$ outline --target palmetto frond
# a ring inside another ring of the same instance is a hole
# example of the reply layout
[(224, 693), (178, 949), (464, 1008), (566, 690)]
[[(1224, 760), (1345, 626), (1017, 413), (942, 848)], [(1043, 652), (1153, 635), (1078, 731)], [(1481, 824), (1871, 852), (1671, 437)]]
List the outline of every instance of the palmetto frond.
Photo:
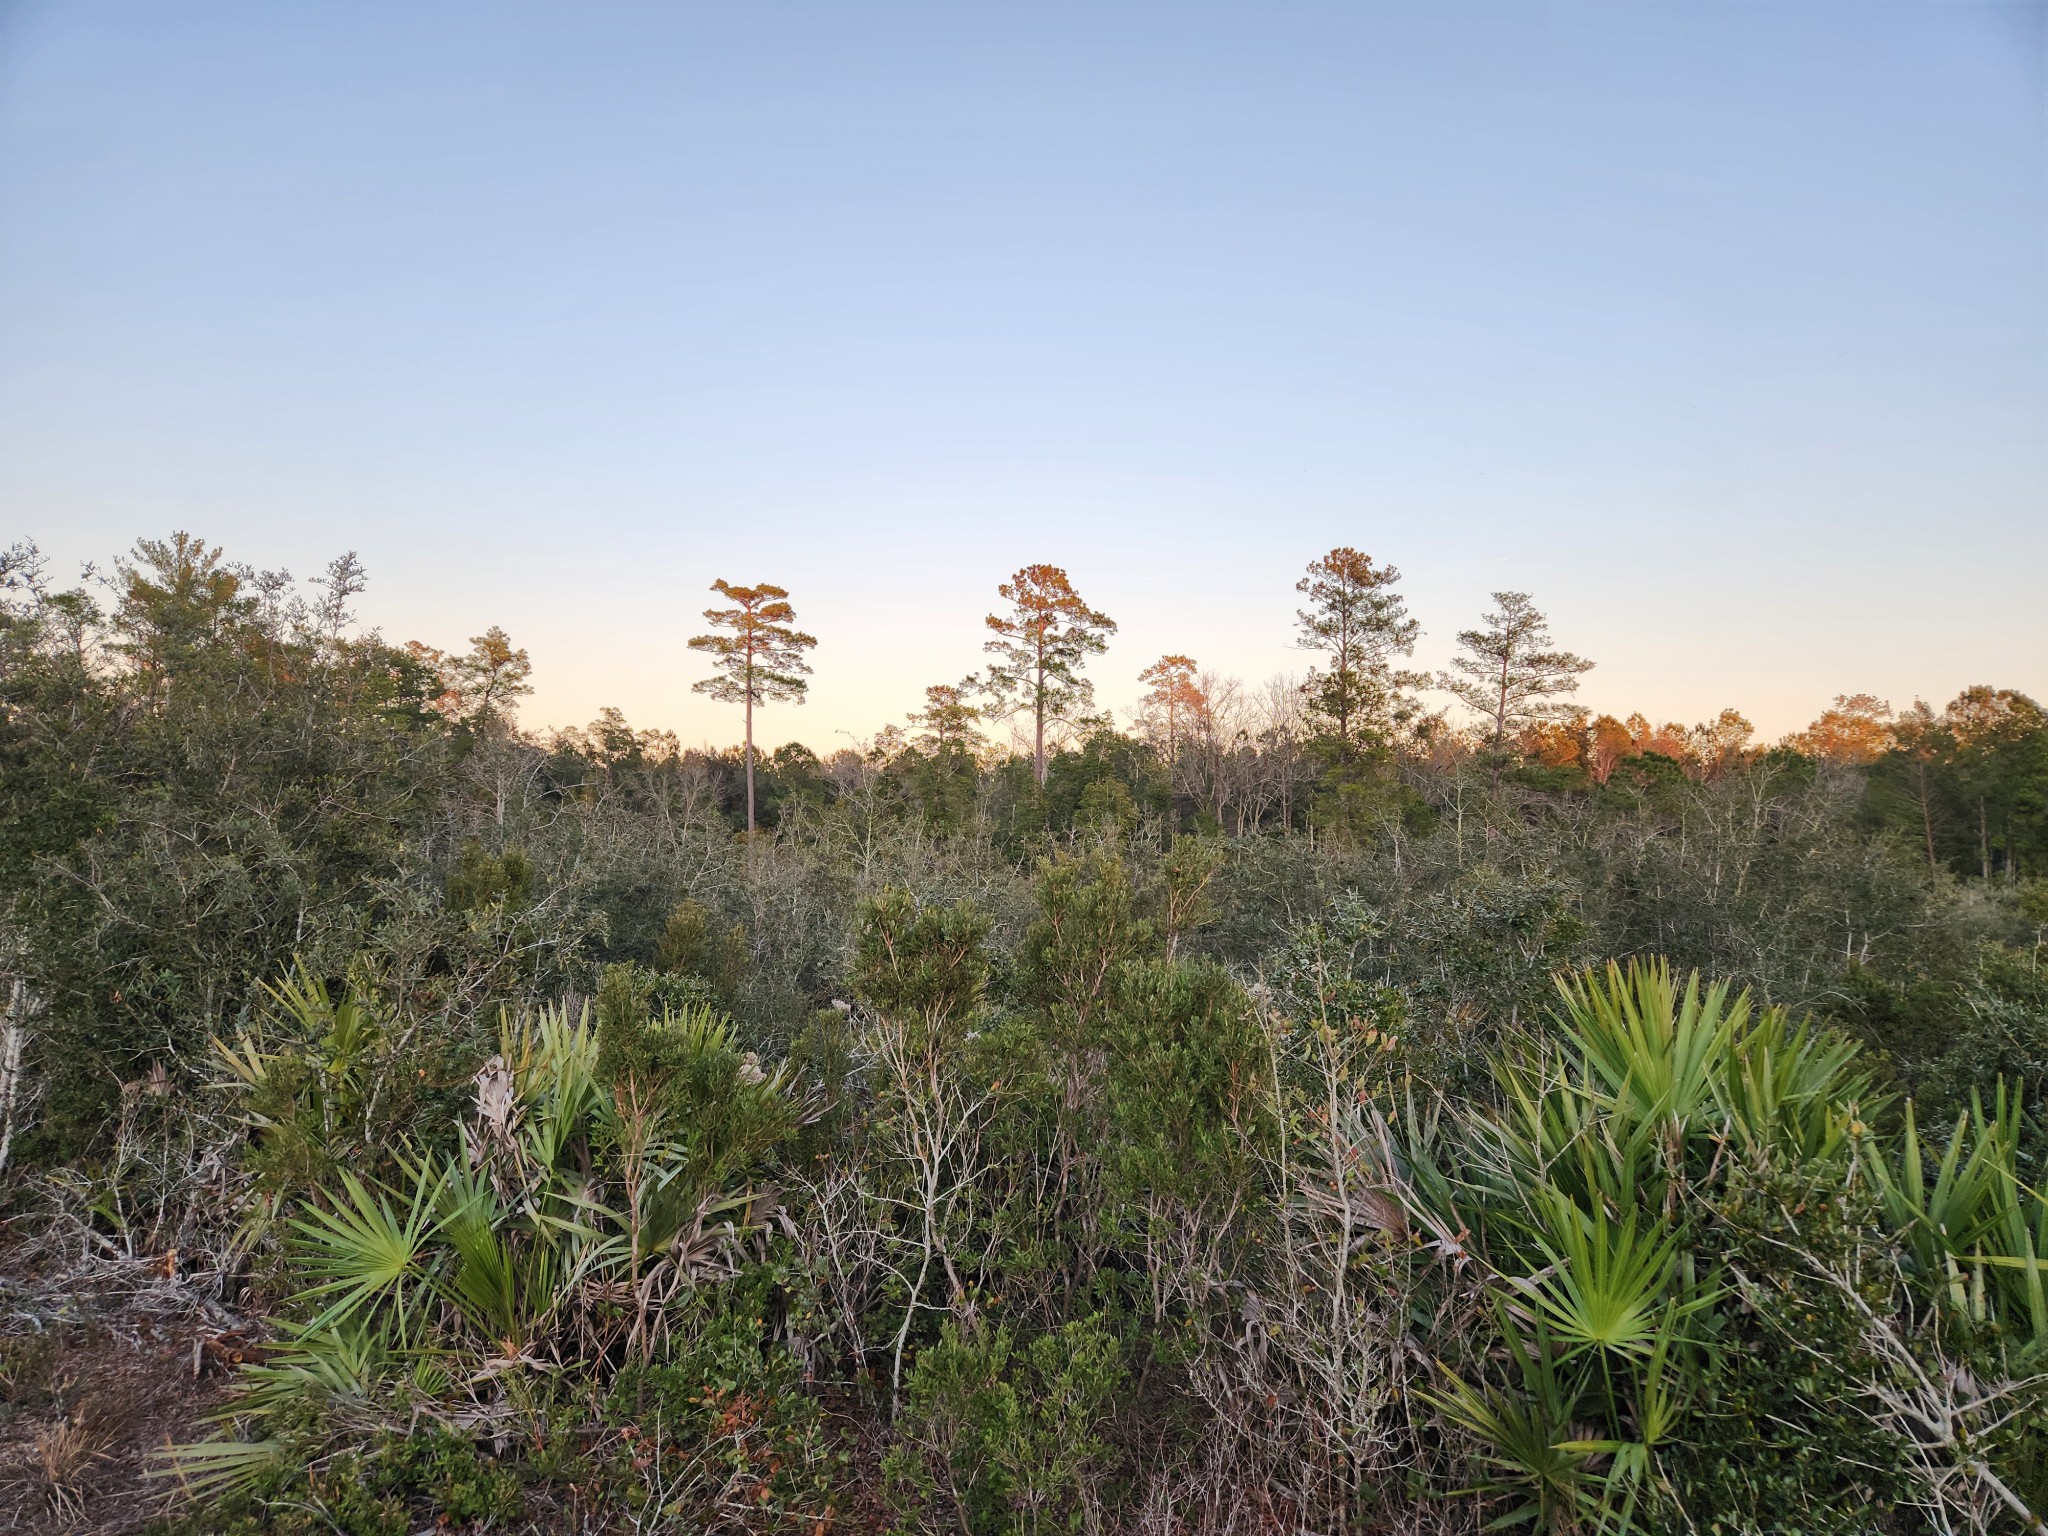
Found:
[[(387, 1358), (380, 1335), (367, 1327), (299, 1327), (277, 1353), (240, 1368), (240, 1390), (229, 1407), (206, 1420), (223, 1428), (307, 1402), (316, 1403), (324, 1414), (339, 1422), (374, 1421), (374, 1398)], [(251, 1488), (279, 1467), (286, 1450), (277, 1438), (246, 1439), (230, 1435), (167, 1447), (148, 1475), (175, 1480), (189, 1495), (208, 1500)]]
[(1559, 1370), (1555, 1352), (1540, 1319), (1526, 1335), (1505, 1308), (1497, 1307), (1496, 1318), (1504, 1345), (1517, 1370), (1518, 1386), (1472, 1385), (1439, 1364), (1441, 1388), (1423, 1393), (1424, 1399), (1475, 1438), (1486, 1477), (1469, 1491), (1509, 1499), (1509, 1508), (1490, 1521), (1485, 1529), (1502, 1529), (1525, 1524), (1547, 1531), (1576, 1516), (1586, 1503), (1596, 1479), (1590, 1465), (1596, 1455), (1575, 1434), (1582, 1392)]
[(590, 1274), (623, 1262), (624, 1246), (577, 1217), (577, 1210), (596, 1211), (570, 1194), (546, 1203), (570, 1214), (508, 1210), (485, 1175), (452, 1168), (447, 1176), (446, 1216), (439, 1232), (452, 1260), (441, 1282), (441, 1291), (475, 1330), (505, 1357), (520, 1357), (544, 1338), (576, 1301), (579, 1288)]
[(597, 1080), (598, 1041), (587, 1003), (572, 1015), (565, 1005), (554, 1004), (535, 1011), (501, 1016), (500, 1055), (512, 1072), (515, 1093), (521, 1113), (521, 1146), (533, 1167), (557, 1174), (566, 1169), (572, 1152), (588, 1134), (591, 1117), (599, 1111), (604, 1093)]
[(1746, 994), (1729, 1001), (1727, 982), (1714, 983), (1702, 993), (1697, 976), (1688, 979), (1681, 995), (1666, 961), (1609, 963), (1604, 972), (1559, 979), (1571, 1044), (1583, 1065), (1582, 1082), (1603, 1089), (1609, 1111), (1624, 1122), (1690, 1128), (1715, 1107), (1714, 1084), (1728, 1057), (1731, 1042), (1747, 1023), (1751, 1007)]
[(1860, 1064), (1860, 1047), (1851, 1039), (1808, 1023), (1794, 1024), (1784, 1008), (1762, 1009), (1749, 1028), (1736, 1033), (1725, 1069), (1717, 1076), (1715, 1092), (1726, 1124), (1753, 1153), (1771, 1149), (1795, 1163), (1831, 1158), (1844, 1149), (1861, 1121), (1878, 1113), (1887, 1098), (1875, 1092), (1870, 1075)]
[(218, 1439), (168, 1446), (146, 1475), (174, 1481), (188, 1497), (204, 1502), (253, 1489), (283, 1464), (287, 1449), (281, 1440), (269, 1438), (258, 1440)]
[(1678, 1233), (1658, 1229), (1634, 1210), (1617, 1222), (1610, 1219), (1603, 1204), (1588, 1215), (1557, 1191), (1541, 1191), (1533, 1202), (1539, 1227), (1535, 1239), (1549, 1263), (1534, 1276), (1510, 1281), (1532, 1310), (1538, 1312), (1569, 1353), (1584, 1349), (1602, 1349), (1646, 1358), (1660, 1351), (1677, 1322), (1712, 1302), (1713, 1292), (1697, 1292), (1681, 1302), (1670, 1299), (1680, 1251)]
[(1981, 1323), (1996, 1315), (2026, 1330), (2032, 1354), (2048, 1351), (2048, 1198), (2019, 1178), (2023, 1107), (2001, 1082), (1993, 1110), (1987, 1113), (1979, 1097), (1958, 1119), (1928, 1177), (1928, 1156), (1909, 1102), (1896, 1167), (1879, 1157), (1871, 1166), (1890, 1217), (1923, 1280), (1956, 1316)]
[(425, 1158), (410, 1167), (411, 1189), (394, 1205), (390, 1191), (374, 1190), (352, 1173), (343, 1173), (341, 1193), (330, 1208), (310, 1207), (305, 1215), (292, 1220), (304, 1269), (314, 1282), (301, 1293), (302, 1300), (326, 1303), (310, 1328), (342, 1325), (389, 1299), (402, 1317), (411, 1288), (425, 1283), (425, 1264), (430, 1244), (444, 1223), (443, 1198), (446, 1172)]

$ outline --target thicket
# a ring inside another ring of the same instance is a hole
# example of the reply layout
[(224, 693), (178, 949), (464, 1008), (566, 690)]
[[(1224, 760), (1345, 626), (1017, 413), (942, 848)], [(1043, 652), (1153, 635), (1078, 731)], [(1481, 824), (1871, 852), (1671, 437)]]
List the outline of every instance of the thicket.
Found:
[(1, 1088), (11, 1240), (38, 1253), (155, 1259), (266, 1331), (215, 1433), (163, 1458), (167, 1528), (213, 1531), (808, 1529), (1785, 1531), (2022, 1529), (2048, 1501), (2040, 1099), (2048, 1060), (2042, 849), (2048, 830), (2048, 735), (2005, 695), (1997, 734), (1902, 735), (1859, 764), (1818, 751), (1678, 751), (1531, 734), (1513, 755), (1421, 726), (1354, 751), (1281, 723), (1219, 743), (1092, 730), (1034, 765), (941, 738), (818, 757), (787, 747), (758, 763), (753, 837), (738, 755), (690, 752), (616, 718), (540, 740), (512, 723), (519, 663), (501, 634), (458, 661), (353, 632), (347, 561), (311, 596), (180, 543), (143, 547), (106, 599), (50, 588), (25, 552), (10, 560), (0, 636), (0, 958), (9, 979)]

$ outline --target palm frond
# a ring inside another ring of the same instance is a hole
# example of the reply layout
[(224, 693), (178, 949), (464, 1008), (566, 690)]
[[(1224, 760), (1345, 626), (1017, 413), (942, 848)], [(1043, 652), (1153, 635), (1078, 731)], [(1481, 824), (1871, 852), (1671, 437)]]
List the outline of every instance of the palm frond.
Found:
[(410, 1167), (412, 1186), (408, 1197), (395, 1207), (388, 1192), (374, 1191), (352, 1172), (343, 1173), (341, 1193), (331, 1208), (310, 1207), (306, 1215), (292, 1219), (304, 1270), (315, 1282), (299, 1294), (302, 1301), (326, 1301), (325, 1308), (309, 1327), (340, 1325), (389, 1298), (402, 1315), (409, 1287), (425, 1282), (423, 1263), (430, 1242), (446, 1219), (442, 1204), (447, 1172), (428, 1158)]
[(166, 1446), (147, 1468), (144, 1476), (154, 1480), (173, 1480), (190, 1499), (210, 1501), (253, 1490), (284, 1465), (285, 1447), (281, 1441), (269, 1438), (253, 1441), (230, 1439), (210, 1440)]

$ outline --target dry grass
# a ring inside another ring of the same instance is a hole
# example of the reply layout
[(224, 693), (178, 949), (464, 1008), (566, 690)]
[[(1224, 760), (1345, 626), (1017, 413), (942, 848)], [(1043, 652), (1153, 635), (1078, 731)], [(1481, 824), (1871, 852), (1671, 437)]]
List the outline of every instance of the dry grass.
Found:
[(94, 1398), (81, 1403), (56, 1423), (36, 1429), (32, 1443), (34, 1466), (41, 1473), (41, 1492), (53, 1517), (69, 1525), (85, 1511), (85, 1477), (98, 1465), (109, 1460), (109, 1450), (121, 1436), (126, 1415), (102, 1398)]
[(190, 1440), (202, 1431), (198, 1419), (219, 1400), (226, 1374), (205, 1346), (224, 1331), (222, 1311), (156, 1261), (103, 1261), (31, 1268), (17, 1249), (0, 1252), (0, 1532), (99, 1533), (114, 1536), (139, 1529), (161, 1506), (162, 1491), (142, 1477), (150, 1455), (168, 1440)]

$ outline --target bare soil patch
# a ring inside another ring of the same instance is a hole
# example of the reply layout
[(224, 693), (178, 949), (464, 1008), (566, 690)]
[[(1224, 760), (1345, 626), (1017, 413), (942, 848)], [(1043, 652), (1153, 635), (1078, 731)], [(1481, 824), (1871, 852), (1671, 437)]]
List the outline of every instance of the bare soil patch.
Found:
[(42, 1245), (11, 1242), (0, 1228), (0, 1531), (127, 1534), (164, 1509), (172, 1488), (146, 1474), (165, 1445), (204, 1436), (206, 1415), (220, 1404), (237, 1360), (254, 1347), (245, 1324), (208, 1295), (219, 1290), (216, 1276), (185, 1272), (175, 1254), (144, 1258), (106, 1255), (62, 1259)]

